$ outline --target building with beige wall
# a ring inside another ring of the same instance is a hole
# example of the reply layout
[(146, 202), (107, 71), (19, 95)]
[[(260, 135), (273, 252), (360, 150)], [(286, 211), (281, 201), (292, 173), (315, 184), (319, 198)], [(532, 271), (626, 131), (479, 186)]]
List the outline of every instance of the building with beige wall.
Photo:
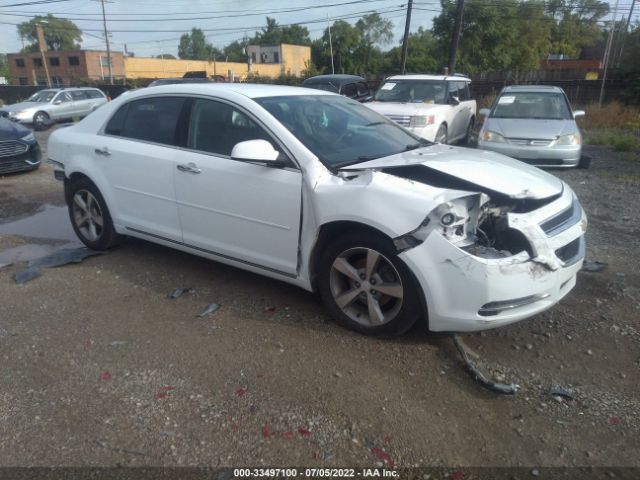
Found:
[[(106, 51), (96, 50), (70, 50), (66, 51), (45, 51), (46, 70), (40, 52), (7, 54), (8, 62), (13, 85), (38, 85), (47, 86), (47, 68), (52, 86), (63, 86), (76, 85), (84, 80), (103, 81), (109, 81), (108, 55)], [(125, 76), (124, 56), (122, 52), (111, 52), (113, 80), (122, 80)]]

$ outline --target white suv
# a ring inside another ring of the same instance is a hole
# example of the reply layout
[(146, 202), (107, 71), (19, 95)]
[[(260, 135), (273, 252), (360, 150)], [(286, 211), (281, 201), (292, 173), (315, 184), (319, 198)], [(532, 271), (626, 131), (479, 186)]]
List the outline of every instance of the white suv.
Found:
[(472, 100), (469, 89), (470, 79), (462, 76), (422, 75), (398, 75), (387, 78), (374, 96), (374, 101), (365, 105), (382, 114), (426, 140), (438, 143), (453, 143), (459, 141), (468, 141), (473, 129), (476, 116), (476, 101)]

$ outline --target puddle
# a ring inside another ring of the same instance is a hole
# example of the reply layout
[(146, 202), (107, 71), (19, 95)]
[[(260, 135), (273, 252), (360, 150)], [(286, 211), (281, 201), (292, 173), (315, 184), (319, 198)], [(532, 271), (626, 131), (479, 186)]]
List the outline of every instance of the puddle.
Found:
[(11, 235), (50, 240), (64, 241), (78, 243), (79, 241), (73, 230), (68, 214), (66, 206), (45, 205), (32, 215), (4, 223), (0, 223), (0, 235)]
[(20, 245), (0, 252), (0, 266), (20, 262), (28, 262), (48, 255), (60, 249), (78, 247), (80, 243), (67, 243), (61, 246), (57, 245), (29, 244)]

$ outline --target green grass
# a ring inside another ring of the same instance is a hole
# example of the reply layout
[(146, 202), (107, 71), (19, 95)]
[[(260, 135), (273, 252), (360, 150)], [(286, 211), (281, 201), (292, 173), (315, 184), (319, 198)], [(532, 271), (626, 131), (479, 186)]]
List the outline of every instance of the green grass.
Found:
[(604, 145), (613, 147), (614, 150), (620, 152), (631, 152), (640, 149), (640, 138), (627, 131), (616, 129), (609, 129), (605, 130), (600, 130), (585, 132), (585, 143), (592, 145)]

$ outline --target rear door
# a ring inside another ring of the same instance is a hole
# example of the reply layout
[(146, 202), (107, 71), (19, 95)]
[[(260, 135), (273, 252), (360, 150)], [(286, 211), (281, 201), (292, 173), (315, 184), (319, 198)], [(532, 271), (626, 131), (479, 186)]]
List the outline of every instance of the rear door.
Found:
[(291, 276), (296, 275), (297, 267), (301, 204), (302, 174), (295, 166), (277, 168), (234, 160), (230, 156), (234, 145), (243, 141), (261, 139), (271, 142), (274, 148), (282, 152), (282, 148), (254, 117), (241, 108), (222, 100), (193, 99), (185, 150), (179, 152), (179, 163), (174, 171), (176, 197), (183, 233), (183, 243), (223, 257)]
[(74, 115), (81, 116), (86, 116), (90, 111), (89, 101), (88, 97), (83, 90), (70, 90), (69, 92), (73, 99), (74, 103)]
[(471, 116), (471, 107), (468, 96), (468, 90), (464, 81), (453, 81), (449, 83), (449, 96), (458, 98), (459, 104), (457, 105), (450, 105), (454, 112), (453, 113), (453, 119), (449, 131), (449, 141), (453, 141), (458, 140), (466, 134), (467, 127)]
[(102, 174), (109, 192), (110, 207), (114, 222), (132, 231), (174, 241), (181, 241), (182, 233), (175, 201), (174, 176), (180, 152), (176, 147), (181, 114), (185, 103), (184, 97), (164, 96), (155, 96), (132, 101), (122, 106), (109, 121), (102, 135), (94, 137), (98, 143), (94, 145), (91, 153)]

